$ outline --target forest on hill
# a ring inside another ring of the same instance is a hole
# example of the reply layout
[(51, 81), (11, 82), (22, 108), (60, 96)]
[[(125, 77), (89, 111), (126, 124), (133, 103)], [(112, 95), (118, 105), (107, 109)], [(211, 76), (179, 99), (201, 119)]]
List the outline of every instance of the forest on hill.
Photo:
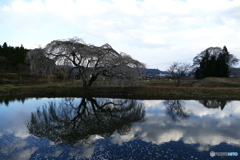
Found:
[(6, 42), (2, 45), (0, 45), (0, 72), (20, 72), (25, 70), (28, 68), (28, 64), (26, 61), (26, 56), (29, 49), (24, 48), (22, 44), (20, 47), (18, 47), (8, 46)]

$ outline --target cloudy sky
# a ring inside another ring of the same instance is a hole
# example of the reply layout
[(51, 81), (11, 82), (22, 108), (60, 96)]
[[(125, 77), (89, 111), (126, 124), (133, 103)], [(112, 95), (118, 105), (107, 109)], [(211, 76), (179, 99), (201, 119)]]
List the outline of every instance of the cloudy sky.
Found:
[(75, 36), (83, 39), (86, 43), (90, 43), (99, 46), (108, 43), (117, 51), (129, 54), (134, 58), (146, 64), (148, 68), (157, 68), (165, 71), (172, 62), (181, 62), (192, 63), (192, 59), (199, 53), (209, 47), (213, 47), (218, 46), (222, 48), (225, 44), (230, 52), (240, 58), (240, 0), (0, 0), (0, 44), (6, 43), (11, 46), (20, 46), (22, 43), (25, 48), (33, 49), (39, 46), (43, 47), (52, 40), (73, 38)]

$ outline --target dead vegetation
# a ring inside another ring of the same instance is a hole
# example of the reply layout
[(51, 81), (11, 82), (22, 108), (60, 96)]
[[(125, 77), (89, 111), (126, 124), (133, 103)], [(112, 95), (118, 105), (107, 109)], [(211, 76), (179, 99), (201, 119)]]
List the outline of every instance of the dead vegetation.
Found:
[(216, 87), (214, 88), (218, 87), (222, 87), (220, 88), (225, 87), (223, 88), (230, 87), (228, 88), (240, 87), (240, 78), (226, 78), (212, 77), (209, 77), (205, 78), (201, 80), (194, 83), (193, 84), (192, 86), (195, 87), (211, 87), (209, 88)]
[[(22, 85), (12, 83), (2, 84), (0, 86), (0, 97), (9, 96), (37, 97), (67, 97), (71, 96), (78, 97), (98, 97), (121, 98), (153, 99), (216, 99), (240, 99), (240, 78), (214, 78), (210, 77), (196, 82), (186, 82), (186, 84), (182, 83), (179, 87), (174, 86), (173, 82), (167, 82), (159, 84), (153, 84), (148, 81), (141, 81), (138, 86), (132, 87), (123, 83), (117, 84), (119, 83), (108, 81), (96, 81), (92, 87), (82, 87), (81, 80), (76, 80), (72, 82), (55, 81), (55, 79), (45, 78), (45, 83), (42, 83), (41, 78), (33, 83), (31, 83), (34, 79), (29, 78), (29, 83), (25, 84), (24, 82)], [(11, 75), (17, 80), (20, 75)], [(27, 79), (23, 77), (23, 82)]]

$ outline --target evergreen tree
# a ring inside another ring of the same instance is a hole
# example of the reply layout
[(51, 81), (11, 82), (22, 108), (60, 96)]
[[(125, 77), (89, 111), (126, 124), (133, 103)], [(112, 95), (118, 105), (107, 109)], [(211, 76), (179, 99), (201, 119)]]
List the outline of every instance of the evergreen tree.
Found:
[(207, 77), (229, 77), (229, 68), (234, 65), (237, 64), (238, 60), (234, 55), (230, 54), (229, 53), (226, 46), (224, 46), (222, 50), (220, 47), (211, 47), (205, 50), (196, 56), (193, 61), (194, 61), (195, 71), (195, 78), (197, 79), (201, 79)]
[(19, 64), (26, 65), (26, 63), (25, 61), (28, 50), (23, 47), (23, 45), (20, 46), (22, 47), (16, 47), (8, 46), (6, 42), (3, 42), (5, 43), (1, 46), (0, 44), (0, 53), (1, 61), (5, 63), (1, 65), (5, 66), (1, 69), (8, 70), (19, 70)]

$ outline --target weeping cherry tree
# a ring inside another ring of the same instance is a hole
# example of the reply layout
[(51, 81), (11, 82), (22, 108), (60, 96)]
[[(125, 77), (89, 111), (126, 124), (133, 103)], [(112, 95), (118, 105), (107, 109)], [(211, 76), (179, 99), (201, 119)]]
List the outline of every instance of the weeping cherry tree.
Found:
[(111, 78), (116, 77), (120, 77), (124, 79), (128, 79), (130, 81), (136, 81), (141, 73), (145, 68), (144, 64), (134, 59), (130, 56), (124, 53), (119, 53), (112, 48), (109, 44), (105, 44), (99, 47), (91, 44), (87, 44), (82, 40), (77, 37), (65, 40), (55, 40), (51, 42), (44, 48), (44, 52), (45, 56), (53, 60), (58, 65), (65, 65), (67, 64), (72, 66), (71, 73), (75, 69), (77, 69), (80, 78), (82, 79), (84, 87), (90, 87), (95, 80), (100, 76), (111, 77)]

